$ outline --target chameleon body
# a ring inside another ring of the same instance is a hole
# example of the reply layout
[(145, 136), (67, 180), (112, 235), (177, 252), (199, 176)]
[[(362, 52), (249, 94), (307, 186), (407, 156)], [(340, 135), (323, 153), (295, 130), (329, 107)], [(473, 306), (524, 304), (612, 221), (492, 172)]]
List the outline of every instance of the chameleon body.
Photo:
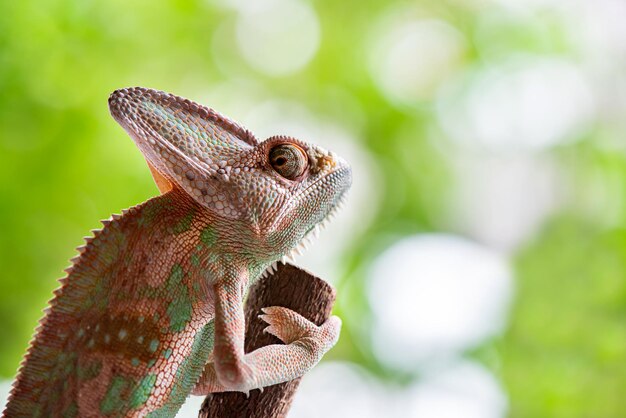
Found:
[(293, 138), (277, 136), (260, 142), (250, 132), (209, 108), (170, 94), (143, 88), (117, 89), (108, 99), (112, 116), (127, 131), (142, 152), (162, 194), (109, 219), (79, 251), (44, 315), (19, 371), (3, 415), (8, 417), (174, 416), (188, 395), (225, 391), (247, 391), (294, 379), (313, 367), (338, 338), (340, 322), (335, 316), (319, 327), (287, 308), (267, 307), (261, 317), (269, 324), (266, 330), (280, 338), (286, 345), (271, 345), (245, 355), (243, 303), (247, 287), (312, 234), (339, 205), (351, 183), (351, 170), (346, 162), (332, 153)]

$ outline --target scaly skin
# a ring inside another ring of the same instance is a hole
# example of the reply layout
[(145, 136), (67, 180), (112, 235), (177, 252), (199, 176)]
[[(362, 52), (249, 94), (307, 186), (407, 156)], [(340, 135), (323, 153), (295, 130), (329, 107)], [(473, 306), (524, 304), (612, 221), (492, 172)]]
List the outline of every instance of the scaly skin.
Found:
[(318, 147), (288, 137), (272, 137), (261, 143), (248, 131), (214, 111), (179, 97), (141, 87), (115, 91), (108, 100), (112, 115), (132, 137), (147, 160), (158, 187), (163, 194), (104, 222), (104, 228), (86, 241), (51, 302), (24, 359), (3, 416), (72, 417), (173, 416), (190, 393), (199, 394), (222, 391), (249, 391), (292, 379), (306, 373), (337, 340), (341, 322), (335, 317), (318, 327), (287, 308), (269, 307), (263, 310), (268, 332), (278, 336), (287, 345), (272, 345), (244, 355), (244, 296), (249, 285), (293, 249), (337, 208), (351, 182), (351, 169), (341, 158)]

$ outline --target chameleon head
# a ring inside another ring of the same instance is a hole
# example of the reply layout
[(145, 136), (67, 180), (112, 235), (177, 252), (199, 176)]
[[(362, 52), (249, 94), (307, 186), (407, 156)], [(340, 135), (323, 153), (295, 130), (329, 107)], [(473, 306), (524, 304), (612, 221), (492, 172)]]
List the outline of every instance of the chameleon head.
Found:
[(143, 88), (129, 88), (114, 91), (109, 98), (109, 107), (113, 116), (133, 139), (147, 160), (159, 189), (164, 192), (176, 187), (184, 191), (214, 215), (215, 220), (232, 224), (232, 235), (229, 240), (240, 239), (239, 245), (246, 246), (258, 256), (271, 259), (284, 254), (297, 245), (340, 205), (351, 183), (351, 170), (348, 164), (334, 153), (290, 137), (276, 136), (261, 142), (249, 131), (219, 113), (186, 99), (162, 92)]

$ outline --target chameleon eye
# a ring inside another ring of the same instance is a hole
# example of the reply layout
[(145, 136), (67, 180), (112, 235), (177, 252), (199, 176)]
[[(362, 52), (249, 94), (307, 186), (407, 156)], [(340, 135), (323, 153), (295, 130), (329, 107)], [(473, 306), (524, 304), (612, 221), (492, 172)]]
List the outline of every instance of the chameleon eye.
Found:
[(291, 144), (281, 144), (271, 149), (269, 155), (269, 160), (271, 165), (277, 173), (286, 178), (292, 180), (302, 175), (306, 169), (308, 164), (308, 159), (304, 151), (300, 148)]

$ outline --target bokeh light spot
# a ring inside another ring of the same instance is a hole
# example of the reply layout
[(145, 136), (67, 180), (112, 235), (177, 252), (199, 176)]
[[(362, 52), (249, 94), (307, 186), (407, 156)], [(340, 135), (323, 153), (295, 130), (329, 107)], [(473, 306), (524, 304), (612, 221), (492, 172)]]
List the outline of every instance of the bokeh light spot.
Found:
[(304, 378), (301, 386), (295, 398), (289, 417), (294, 418), (345, 418), (349, 417), (372, 418), (387, 416), (389, 410), (383, 408), (386, 399), (386, 392), (377, 381), (364, 370), (358, 366), (347, 362), (323, 362), (316, 367)]
[(255, 0), (240, 8), (236, 26), (237, 42), (243, 56), (249, 64), (257, 70), (270, 75), (280, 76), (290, 74), (304, 67), (313, 57), (319, 47), (320, 30), (317, 15), (310, 5), (298, 0)]
[(408, 387), (401, 387), (394, 385), (384, 385), (365, 370), (354, 364), (346, 362), (324, 362), (318, 366), (305, 376), (289, 414), (289, 418), (349, 418), (353, 417), (366, 418), (382, 417), (389, 418), (500, 418), (506, 416), (508, 401), (506, 395), (495, 378), (482, 365), (468, 361), (458, 361), (421, 379)]
[(375, 79), (382, 92), (393, 101), (406, 102), (410, 103), (431, 98), (441, 83), (461, 64), (465, 49), (465, 41), (463, 35), (455, 28), (442, 20), (418, 20), (401, 23), (394, 19), (389, 19), (388, 26), (383, 29), (381, 34), (375, 37), (375, 42), (370, 59), (370, 65)]
[(427, 377), (413, 386), (404, 396), (408, 401), (406, 407), (406, 416), (424, 418), (498, 418), (505, 417), (508, 407), (507, 397), (497, 381), (491, 373), (479, 364), (467, 361), (463, 361)]
[(456, 142), (510, 152), (518, 150), (546, 148), (578, 138), (588, 128), (595, 114), (594, 99), (590, 85), (576, 66), (564, 60), (541, 58), (514, 59), (480, 72), (446, 88), (438, 105), (438, 117), (446, 133)]
[(445, 359), (477, 345), (503, 330), (512, 293), (512, 276), (507, 260), (489, 249), (459, 237), (442, 234), (426, 234), (410, 237), (399, 241), (380, 255), (371, 269), (368, 293), (375, 320), (372, 337), (374, 352), (381, 361), (389, 366), (405, 371), (422, 367), (428, 361)]
[(526, 153), (509, 154), (489, 153), (474, 153), (463, 150), (454, 154), (453, 163), (456, 173), (456, 181), (451, 193), (452, 203), (449, 207), (450, 224), (457, 230), (484, 244), (511, 254), (536, 234), (547, 219), (564, 203), (566, 194), (563, 176), (557, 165), (549, 156)]

